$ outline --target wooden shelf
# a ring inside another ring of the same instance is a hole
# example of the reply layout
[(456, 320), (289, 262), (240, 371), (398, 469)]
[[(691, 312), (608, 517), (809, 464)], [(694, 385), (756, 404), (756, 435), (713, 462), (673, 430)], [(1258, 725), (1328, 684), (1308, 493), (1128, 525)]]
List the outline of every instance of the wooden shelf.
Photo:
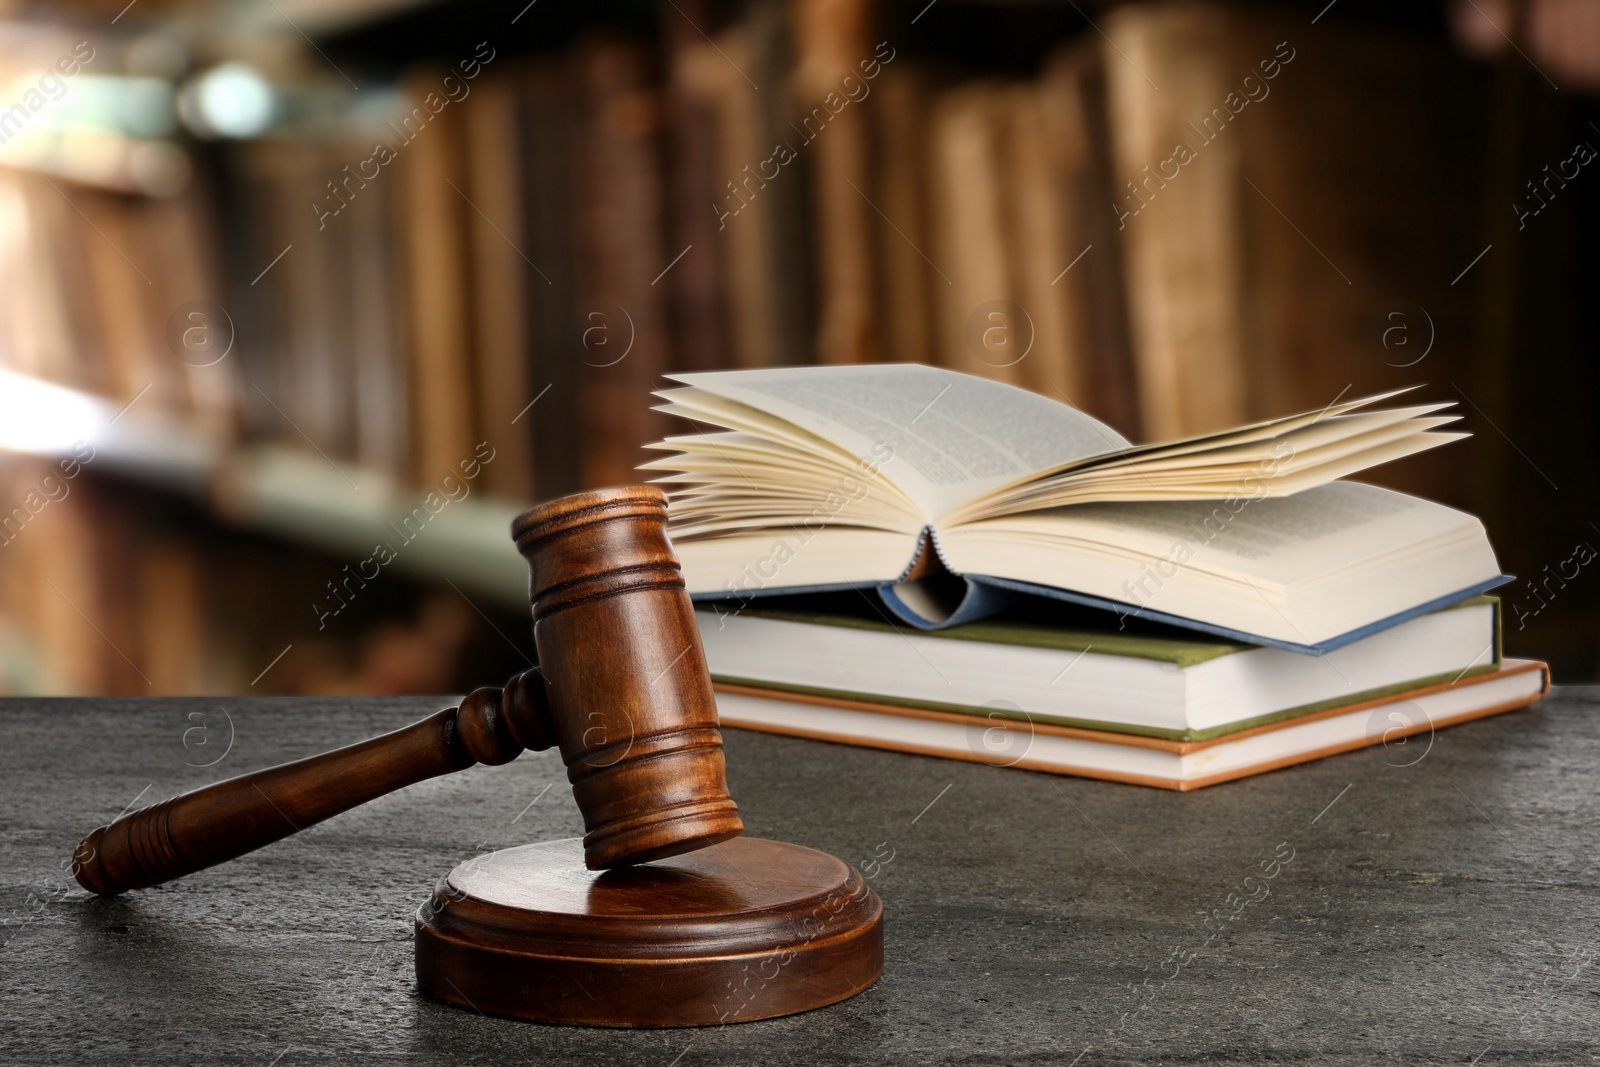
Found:
[(123, 410), (105, 399), (0, 369), (0, 450), (54, 459), (72, 456), (75, 443), (84, 442), (95, 450), (86, 470), (111, 473), (193, 498), (224, 521), (347, 558), (352, 565), (372, 557), (376, 546), (387, 545), (395, 558), (387, 565), (422, 580), (451, 583), (472, 600), (484, 599), (498, 607), (527, 608), (527, 570), (509, 535), (510, 521), (529, 505), (488, 496), (478, 489), (453, 502), (434, 490), (445, 503), (435, 514), (423, 503), (431, 490), (400, 485), (384, 474), (327, 458), (312, 450), (276, 445), (232, 445), (168, 415), (139, 410), (136, 402)]

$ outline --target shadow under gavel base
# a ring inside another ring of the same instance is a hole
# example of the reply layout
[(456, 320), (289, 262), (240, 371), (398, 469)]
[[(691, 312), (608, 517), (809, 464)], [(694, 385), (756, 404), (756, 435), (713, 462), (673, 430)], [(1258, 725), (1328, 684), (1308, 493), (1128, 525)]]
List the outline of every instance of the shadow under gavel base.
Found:
[(416, 920), (416, 968), (419, 987), (441, 1000), (487, 1014), (547, 1023), (619, 1027), (689, 1027), (750, 1021), (801, 1012), (844, 1000), (876, 981), (883, 967), (882, 904), (856, 869), (830, 855), (795, 844), (743, 837), (647, 865), (598, 872), (586, 869), (581, 842), (573, 839), (517, 847), (478, 857), (450, 872)]

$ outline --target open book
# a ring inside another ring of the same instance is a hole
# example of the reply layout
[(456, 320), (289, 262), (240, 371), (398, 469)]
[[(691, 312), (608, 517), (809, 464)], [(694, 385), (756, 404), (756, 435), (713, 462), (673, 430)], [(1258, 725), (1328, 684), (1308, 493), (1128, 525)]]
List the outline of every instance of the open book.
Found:
[(672, 375), (682, 386), (661, 391), (663, 411), (689, 419), (699, 431), (653, 444), (674, 454), (648, 463), (671, 489), (671, 536), (696, 599), (748, 597), (800, 589), (877, 587), (890, 608), (912, 625), (930, 629), (984, 616), (1014, 593), (1042, 594), (1259, 643), (1316, 653), (1505, 582), (1480, 522), (1468, 514), (1395, 492), (1337, 478), (1467, 436), (1440, 429), (1455, 421), (1448, 402), (1378, 408), (1398, 394), (1333, 403), (1318, 411), (1169, 443), (1136, 447), (1092, 417), (1046, 397), (982, 378), (914, 364), (769, 369)]

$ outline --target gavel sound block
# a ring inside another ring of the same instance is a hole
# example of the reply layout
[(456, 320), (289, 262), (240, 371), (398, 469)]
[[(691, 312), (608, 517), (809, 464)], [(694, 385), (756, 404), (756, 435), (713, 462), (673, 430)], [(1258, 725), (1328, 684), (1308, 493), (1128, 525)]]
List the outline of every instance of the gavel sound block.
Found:
[(503, 850), (463, 863), (442, 880), (415, 920), (418, 985), (440, 999), (482, 1012), (542, 1022), (629, 1027), (696, 1026), (761, 1019), (815, 1008), (847, 998), (874, 982), (882, 970), (882, 904), (853, 867), (821, 852), (791, 844), (741, 837), (743, 824), (728, 792), (714, 697), (685, 585), (665, 533), (666, 497), (651, 487), (626, 487), (565, 497), (529, 511), (513, 522), (512, 533), (528, 564), (538, 667), (401, 730), (336, 751), (208, 786), (132, 813), (92, 832), (74, 853), (74, 875), (91, 892), (108, 895), (154, 885), (232, 859), (397, 788), (476, 764), (503, 764), (525, 749), (559, 748), (584, 820), (585, 837)]

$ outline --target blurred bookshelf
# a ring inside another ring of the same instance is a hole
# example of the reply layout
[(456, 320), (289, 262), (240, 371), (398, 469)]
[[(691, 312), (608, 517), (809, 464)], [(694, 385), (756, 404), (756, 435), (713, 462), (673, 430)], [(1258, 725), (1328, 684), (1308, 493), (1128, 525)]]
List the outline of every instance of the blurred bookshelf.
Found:
[[(497, 682), (531, 655), (523, 569), (506, 529), (535, 500), (635, 478), (643, 444), (673, 429), (649, 396), (671, 370), (913, 359), (992, 376), (1081, 406), (1138, 441), (1192, 433), (1423, 381), (1428, 397), (1462, 399), (1471, 443), (1385, 468), (1374, 479), (1480, 513), (1509, 572), (1536, 578), (1593, 540), (1594, 357), (1595, 195), (1576, 182), (1523, 230), (1505, 205), (1588, 129), (1594, 103), (1549, 88), (1519, 60), (1476, 64), (1452, 47), (1444, 5), (1319, 4), (902, 2), (862, 0), (552, 4), (380, 0), (0, 7), (0, 654), (0, 692), (213, 692), (448, 691)], [(1560, 681), (1595, 676), (1600, 653), (1600, 580), (1584, 575), (1520, 592), (1507, 650), (1552, 659)]]

